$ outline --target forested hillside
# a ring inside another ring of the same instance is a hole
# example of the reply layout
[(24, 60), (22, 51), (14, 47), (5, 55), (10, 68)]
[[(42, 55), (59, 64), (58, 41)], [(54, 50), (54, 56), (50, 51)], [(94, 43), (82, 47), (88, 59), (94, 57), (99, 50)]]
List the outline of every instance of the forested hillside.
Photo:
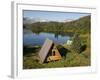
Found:
[(37, 22), (30, 24), (26, 24), (24, 25), (25, 27), (30, 29), (34, 32), (43, 32), (41, 31), (48, 32), (73, 32), (86, 33), (90, 33), (90, 23), (91, 25), (90, 20), (90, 16), (87, 16), (83, 17), (79, 19), (69, 22), (51, 22), (53, 21), (49, 22)]

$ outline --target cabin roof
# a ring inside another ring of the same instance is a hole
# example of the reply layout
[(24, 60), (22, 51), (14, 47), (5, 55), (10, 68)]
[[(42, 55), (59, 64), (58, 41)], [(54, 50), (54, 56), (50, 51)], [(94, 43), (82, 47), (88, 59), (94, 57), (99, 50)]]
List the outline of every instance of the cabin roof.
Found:
[(44, 62), (46, 57), (49, 52), (49, 51), (53, 44), (53, 41), (48, 39), (46, 39), (39, 53), (39, 57), (40, 57), (42, 64)]

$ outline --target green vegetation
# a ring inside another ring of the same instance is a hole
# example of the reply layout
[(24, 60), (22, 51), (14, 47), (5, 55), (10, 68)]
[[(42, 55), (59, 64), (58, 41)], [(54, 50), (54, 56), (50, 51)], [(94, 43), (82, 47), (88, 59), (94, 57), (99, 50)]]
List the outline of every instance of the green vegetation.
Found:
[(90, 16), (86, 16), (86, 17), (81, 18), (77, 20), (70, 22), (63, 23), (59, 22), (37, 22), (29, 25), (29, 27), (25, 27), (30, 29), (34, 32), (40, 33), (41, 32), (55, 33), (56, 35), (58, 34), (65, 35), (69, 35), (70, 33), (71, 37), (73, 33), (73, 37), (72, 40), (73, 42), (71, 46), (68, 46), (66, 43), (62, 45), (58, 45), (57, 47), (59, 51), (61, 54), (62, 58), (61, 60), (47, 63), (40, 64), (39, 62), (39, 58), (37, 54), (39, 51), (41, 47), (41, 46), (28, 47), (24, 46), (23, 53), (23, 67), (24, 69), (41, 68), (49, 68), (62, 67), (66, 67), (83, 66), (90, 66), (91, 61), (90, 57), (91, 59), (91, 54), (90, 49), (91, 45), (90, 44), (91, 41), (89, 40), (91, 39), (90, 35), (90, 31), (91, 27), (90, 29), (91, 24), (90, 21), (91, 21)]
[(72, 42), (73, 42), (71, 46), (72, 51), (77, 52), (75, 53), (80, 53), (81, 51), (82, 44), (79, 36), (76, 32), (73, 37)]
[(53, 32), (51, 33), (66, 35), (67, 32), (71, 33), (72, 32), (73, 33), (78, 32), (76, 33), (83, 34), (90, 33), (90, 25), (91, 27), (90, 23), (91, 25), (90, 20), (90, 16), (87, 16), (83, 17), (77, 20), (69, 22), (64, 22), (66, 23), (60, 22), (35, 22), (37, 23), (28, 24), (24, 25), (24, 29), (25, 27), (30, 29), (34, 32), (38, 33), (43, 32), (50, 32), (48, 33)]

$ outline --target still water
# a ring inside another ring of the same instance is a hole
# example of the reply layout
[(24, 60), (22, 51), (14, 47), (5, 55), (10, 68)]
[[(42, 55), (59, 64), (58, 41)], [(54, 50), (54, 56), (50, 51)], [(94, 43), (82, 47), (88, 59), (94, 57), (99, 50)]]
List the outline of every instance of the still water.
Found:
[(51, 40), (52, 40), (57, 43), (62, 44), (66, 43), (69, 38), (70, 40), (70, 36), (66, 35), (57, 34), (57, 35), (54, 33), (50, 33), (42, 32), (38, 33), (38, 34), (33, 32), (29, 30), (24, 30), (23, 37), (23, 44), (26, 46), (35, 46), (39, 45), (40, 46), (44, 44), (42, 43), (44, 43), (46, 38), (50, 39)]

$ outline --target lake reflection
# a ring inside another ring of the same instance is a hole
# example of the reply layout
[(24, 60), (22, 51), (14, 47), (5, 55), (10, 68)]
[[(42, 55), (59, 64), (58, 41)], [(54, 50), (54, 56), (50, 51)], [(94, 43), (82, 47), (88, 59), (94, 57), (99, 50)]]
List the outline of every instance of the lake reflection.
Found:
[(40, 45), (38, 46), (43, 45), (44, 42), (46, 38), (48, 38), (52, 40), (57, 43), (62, 44), (66, 42), (67, 42), (68, 38), (69, 39), (71, 38), (68, 36), (63, 36), (59, 34), (59, 36), (57, 33), (57, 35), (54, 33), (50, 33), (42, 32), (38, 34), (36, 33), (31, 32), (33, 31), (28, 30), (24, 30), (23, 39), (23, 44), (26, 46), (33, 46)]

